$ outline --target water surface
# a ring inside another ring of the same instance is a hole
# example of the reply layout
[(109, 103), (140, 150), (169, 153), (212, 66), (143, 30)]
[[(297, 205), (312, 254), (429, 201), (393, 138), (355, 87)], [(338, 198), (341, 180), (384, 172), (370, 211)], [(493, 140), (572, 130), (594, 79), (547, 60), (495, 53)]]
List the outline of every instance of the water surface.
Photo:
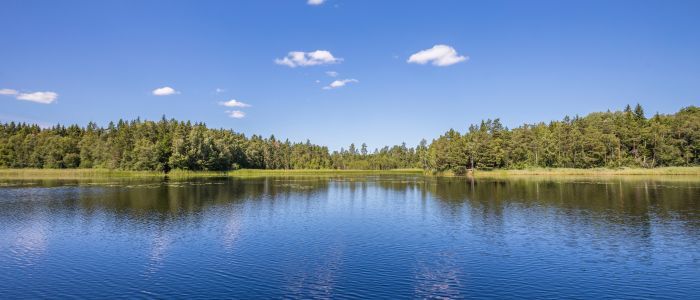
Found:
[(224, 178), (183, 180), (0, 181), (0, 294), (4, 299), (45, 298), (394, 298), (687, 298), (700, 296), (700, 183), (696, 178), (646, 179), (491, 179), (437, 178), (404, 175), (398, 176)]

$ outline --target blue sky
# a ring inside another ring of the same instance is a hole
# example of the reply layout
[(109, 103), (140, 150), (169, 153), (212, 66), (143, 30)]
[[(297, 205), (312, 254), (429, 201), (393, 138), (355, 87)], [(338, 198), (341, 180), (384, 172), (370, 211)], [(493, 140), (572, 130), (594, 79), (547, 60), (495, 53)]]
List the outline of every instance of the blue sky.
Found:
[[(472, 122), (499, 117), (510, 127), (526, 122), (547, 121), (570, 115), (621, 108), (639, 102), (650, 112), (672, 113), (684, 106), (700, 104), (700, 1), (403, 1), (327, 0), (315, 6), (304, 0), (268, 1), (61, 1), (4, 0), (0, 14), (0, 119), (48, 124), (96, 122), (101, 125), (120, 118), (158, 119), (163, 115), (183, 120), (204, 121), (211, 127), (230, 128), (240, 132), (324, 144), (333, 148), (365, 142), (372, 148), (404, 142), (413, 146), (422, 138), (432, 139), (452, 128), (464, 131)], [(154, 96), (154, 89), (172, 87), (173, 95)], [(284, 61), (291, 51), (300, 51), (302, 59)], [(410, 58), (439, 44), (442, 48)]]

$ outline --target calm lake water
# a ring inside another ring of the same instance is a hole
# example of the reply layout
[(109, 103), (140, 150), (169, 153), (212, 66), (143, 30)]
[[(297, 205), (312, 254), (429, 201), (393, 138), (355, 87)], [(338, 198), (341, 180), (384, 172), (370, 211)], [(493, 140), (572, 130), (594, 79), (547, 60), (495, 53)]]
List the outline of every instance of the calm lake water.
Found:
[(279, 298), (626, 298), (654, 298), (683, 299), (700, 297), (700, 181), (691, 177), (666, 180), (626, 179), (551, 179), (477, 180), (405, 176), (353, 177), (277, 177), (246, 179), (63, 181), (3, 181), (0, 185), (0, 298)]

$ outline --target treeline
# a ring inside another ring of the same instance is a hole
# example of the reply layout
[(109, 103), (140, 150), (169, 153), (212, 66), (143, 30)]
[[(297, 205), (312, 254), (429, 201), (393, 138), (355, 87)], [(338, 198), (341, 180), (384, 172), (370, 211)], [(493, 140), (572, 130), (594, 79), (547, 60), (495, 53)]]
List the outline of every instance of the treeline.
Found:
[(266, 138), (255, 135), (249, 137), (231, 130), (207, 128), (205, 124), (163, 119), (157, 122), (137, 120), (111, 123), (104, 129), (91, 122), (85, 127), (73, 125), (67, 127), (59, 125), (49, 128), (42, 128), (37, 125), (11, 122), (0, 125), (0, 167), (9, 168), (107, 168), (111, 169), (167, 171), (172, 169), (221, 171), (241, 168), (272, 169), (387, 169), (417, 167), (414, 149), (409, 149), (405, 145), (368, 152), (365, 144), (358, 151), (353, 144), (347, 149), (331, 153), (327, 147), (312, 144), (307, 140), (304, 144), (278, 140), (273, 136)]
[(42, 128), (37, 125), (13, 122), (0, 124), (0, 168), (108, 168), (112, 169), (168, 171), (172, 169), (193, 170), (231, 170), (241, 168), (272, 169), (377, 169), (416, 168), (463, 173), (470, 168), (483, 169), (506, 168), (551, 167), (587, 168), (596, 167), (643, 167), (700, 165), (700, 107), (690, 106), (670, 115), (657, 114), (650, 118), (646, 117), (642, 107), (638, 105), (633, 110), (629, 105), (624, 111), (595, 113), (583, 117), (574, 117), (548, 123), (527, 124), (513, 129), (505, 128), (498, 119), (482, 121), (480, 125), (471, 125), (466, 133), (451, 130), (429, 143), (423, 139), (414, 149), (404, 144), (370, 151), (365, 144), (331, 152), (328, 148), (310, 143), (295, 143), (254, 135), (249, 137), (231, 130), (207, 128), (205, 124), (163, 119), (157, 122), (137, 120), (111, 123), (105, 128), (89, 123), (86, 127), (58, 125), (50, 128)]
[(472, 125), (464, 135), (452, 129), (432, 142), (429, 151), (429, 168), (440, 171), (451, 170), (457, 173), (465, 172), (467, 168), (486, 169), (504, 168), (549, 167), (583, 168), (604, 167), (641, 167), (648, 168), (662, 166), (688, 166), (700, 164), (700, 108), (693, 106), (685, 108), (672, 115), (657, 114), (648, 119), (639, 104), (633, 110), (629, 105), (622, 111), (592, 113), (585, 117), (566, 117), (562, 120), (548, 123), (527, 124), (511, 130), (504, 127), (498, 119), (482, 121), (480, 125)]

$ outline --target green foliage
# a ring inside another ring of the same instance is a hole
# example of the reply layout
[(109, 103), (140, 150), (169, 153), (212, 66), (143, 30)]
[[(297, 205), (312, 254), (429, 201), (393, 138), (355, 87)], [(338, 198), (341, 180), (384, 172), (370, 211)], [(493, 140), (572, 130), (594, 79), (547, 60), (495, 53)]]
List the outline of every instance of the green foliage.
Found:
[(416, 167), (418, 163), (414, 150), (401, 146), (387, 147), (370, 155), (365, 144), (359, 150), (352, 144), (350, 150), (330, 153), (327, 147), (312, 144), (308, 141), (301, 143), (282, 142), (273, 136), (266, 138), (254, 135), (249, 138), (230, 130), (208, 128), (202, 123), (180, 122), (163, 118), (159, 122), (137, 120), (112, 122), (104, 129), (91, 122), (84, 129), (74, 125), (66, 128), (60, 125), (42, 129), (36, 125), (11, 123), (0, 124), (0, 168), (101, 168), (140, 171), (152, 171), (167, 172), (171, 170), (198, 171), (225, 171), (243, 168), (266, 169), (388, 169)]
[(511, 130), (503, 126), (499, 119), (482, 121), (479, 125), (471, 125), (464, 134), (452, 129), (429, 143), (423, 139), (416, 148), (410, 148), (403, 144), (369, 151), (364, 143), (358, 148), (353, 143), (346, 149), (330, 152), (327, 147), (312, 144), (307, 140), (304, 144), (253, 135), (249, 138), (231, 130), (207, 128), (205, 124), (163, 119), (159, 121), (120, 120), (103, 128), (91, 123), (84, 127), (59, 125), (49, 128), (41, 128), (37, 125), (11, 122), (0, 124), (0, 168), (99, 168), (142, 171), (168, 172), (172, 170), (195, 171), (227, 171), (241, 168), (264, 169), (347, 169), (384, 170), (406, 168), (419, 168), (463, 174), (469, 169), (596, 168), (683, 166), (700, 166), (700, 108), (692, 106), (670, 115), (656, 114), (648, 120), (642, 107), (638, 104), (633, 110), (629, 105), (624, 111), (593, 113), (585, 117), (564, 118), (560, 121), (524, 125)]
[(562, 120), (548, 123), (527, 124), (511, 130), (503, 127), (498, 119), (482, 121), (480, 125), (472, 125), (465, 134), (461, 135), (452, 129), (433, 141), (429, 148), (429, 168), (438, 171), (461, 171), (461, 167), (480, 169), (520, 169), (538, 167), (573, 168), (624, 167), (700, 166), (700, 108), (692, 106), (683, 109), (673, 115), (656, 115), (650, 119), (646, 118), (643, 108), (638, 104), (633, 110), (629, 105), (621, 112), (592, 113), (585, 117), (566, 117)]

